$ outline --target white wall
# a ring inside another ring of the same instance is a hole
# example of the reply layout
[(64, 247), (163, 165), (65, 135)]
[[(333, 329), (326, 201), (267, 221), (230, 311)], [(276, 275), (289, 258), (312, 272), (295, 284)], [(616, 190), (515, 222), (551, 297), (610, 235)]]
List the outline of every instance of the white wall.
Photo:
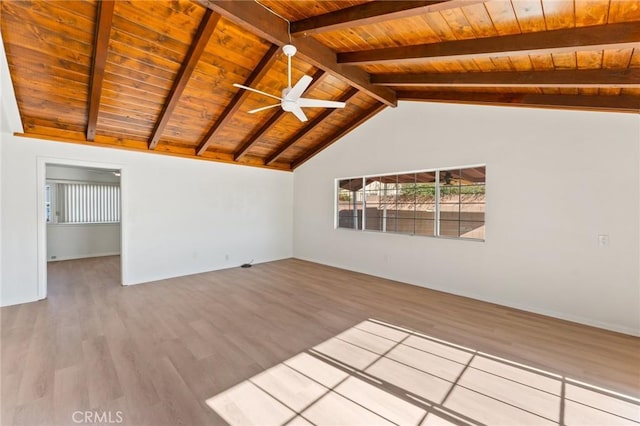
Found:
[[(47, 260), (63, 260), (112, 255), (119, 255), (121, 246), (120, 235), (121, 229), (119, 223), (81, 224), (63, 224), (51, 223), (46, 225), (47, 255)], [(107, 183), (119, 184), (120, 178), (111, 171), (107, 170), (96, 170), (85, 168), (49, 165), (45, 168), (47, 181)]]
[(293, 173), (165, 156), (15, 137), (6, 133), (2, 133), (2, 279), (1, 304), (6, 305), (37, 300), (37, 163), (43, 157), (59, 162), (72, 161), (103, 162), (122, 166), (123, 254), (126, 258), (123, 279), (125, 284), (133, 284), (230, 267), (252, 260), (263, 262), (292, 256), (292, 211)]
[(47, 224), (47, 259), (56, 261), (92, 257), (115, 255), (120, 254), (121, 241), (120, 240), (120, 225), (117, 223), (106, 223), (102, 224)]
[[(19, 118), (19, 114), (14, 92), (9, 72), (9, 68), (4, 50), (4, 45), (2, 40), (2, 36), (0, 33), (0, 225), (2, 221), (3, 204), (2, 199), (2, 182), (6, 180), (2, 170), (3, 156), (3, 143), (4, 135), (23, 131), (22, 124)], [(0, 227), (0, 290), (2, 287), (2, 264), (3, 242), (2, 225)]]
[[(295, 171), (294, 253), (296, 257), (488, 301), (633, 334), (640, 334), (640, 279), (639, 274), (640, 196), (639, 191), (640, 131), (638, 114), (623, 114), (400, 102), (399, 108), (386, 110)], [(334, 229), (334, 178), (483, 163), (487, 164), (487, 196), (486, 243)], [(598, 234), (609, 234), (610, 245), (604, 248), (597, 245)]]

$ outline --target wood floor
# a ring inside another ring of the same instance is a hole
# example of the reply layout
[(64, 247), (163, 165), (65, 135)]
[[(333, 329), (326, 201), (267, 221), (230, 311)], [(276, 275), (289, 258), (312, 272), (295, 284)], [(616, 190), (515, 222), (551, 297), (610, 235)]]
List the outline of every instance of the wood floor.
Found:
[(293, 259), (173, 279), (129, 287), (119, 286), (119, 257), (110, 257), (50, 263), (49, 270), (48, 300), (1, 309), (1, 358), (2, 425), (72, 424), (85, 412), (110, 413), (114, 422), (118, 411), (125, 425), (225, 424), (204, 401), (370, 318), (419, 331), (430, 336), (635, 397), (640, 397), (640, 339), (360, 274)]

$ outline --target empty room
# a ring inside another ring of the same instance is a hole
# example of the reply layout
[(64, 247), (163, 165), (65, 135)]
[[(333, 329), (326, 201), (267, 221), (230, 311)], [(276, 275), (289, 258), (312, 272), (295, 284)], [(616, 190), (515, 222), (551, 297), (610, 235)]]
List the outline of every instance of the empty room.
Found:
[(640, 425), (640, 0), (433, 0), (429, 1), (133, 0), (3, 0), (0, 5), (0, 425), (8, 425), (444, 425)]

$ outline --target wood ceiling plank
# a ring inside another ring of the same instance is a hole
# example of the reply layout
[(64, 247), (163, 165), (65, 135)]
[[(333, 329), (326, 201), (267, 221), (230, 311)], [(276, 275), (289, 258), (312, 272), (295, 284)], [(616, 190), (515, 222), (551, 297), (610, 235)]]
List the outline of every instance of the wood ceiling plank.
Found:
[(339, 64), (368, 64), (405, 61), (418, 61), (428, 59), (437, 59), (472, 58), (484, 56), (496, 57), (513, 56), (525, 54), (561, 53), (577, 51), (631, 48), (640, 46), (640, 25), (636, 22), (620, 23), (589, 27), (565, 29), (469, 40), (462, 40), (437, 43), (340, 53), (337, 55)]
[[(270, 129), (272, 129), (284, 114), (286, 112), (280, 107), (270, 118), (266, 123), (262, 125), (258, 131), (254, 132), (246, 142), (234, 154), (234, 160), (237, 161), (245, 155)], [(326, 75), (325, 71), (318, 69), (314, 75), (312, 76), (313, 80), (312, 82), (305, 92), (309, 93), (323, 82), (323, 76)]]
[[(569, 70), (577, 68), (577, 59), (576, 52), (566, 52), (562, 53), (552, 53), (552, 58), (554, 66), (554, 69), (559, 70)], [(617, 67), (621, 67), (618, 64)]]
[(107, 53), (111, 29), (115, 1), (111, 0), (103, 0), (99, 5), (96, 28), (95, 43), (92, 65), (89, 98), (88, 103), (89, 107), (86, 137), (87, 141), (93, 141), (96, 134), (96, 128), (104, 77), (104, 73), (107, 57)]
[[(112, 42), (116, 41), (130, 48), (164, 60), (176, 63), (181, 64), (184, 56), (184, 52), (189, 49), (190, 44), (179, 41), (158, 30), (154, 31), (139, 25), (130, 19), (135, 19), (135, 17), (130, 17), (120, 16), (116, 14), (113, 21), (113, 27)], [(195, 24), (196, 32), (200, 30), (199, 23)]]
[[(24, 120), (24, 131), (28, 133), (32, 133), (36, 135), (30, 137), (38, 137), (38, 135), (44, 135), (51, 134), (52, 136), (65, 137), (69, 134), (76, 134), (81, 135), (82, 140), (85, 140), (85, 123), (77, 125), (66, 125), (63, 127), (55, 127), (56, 124), (50, 120), (42, 120), (35, 118), (28, 118)], [(20, 136), (18, 133), (16, 136)]]
[(516, 34), (520, 34), (521, 30), (513, 8), (511, 0), (503, 0), (501, 1), (490, 1), (485, 3), (484, 5), (497, 32), (501, 36)]
[(344, 136), (387, 107), (386, 105), (380, 103), (376, 103), (359, 116), (353, 119), (348, 123), (341, 127), (339, 131), (326, 139), (311, 150), (305, 153), (291, 163), (291, 168), (294, 169), (298, 167), (323, 150)]
[(594, 96), (572, 95), (528, 94), (513, 94), (470, 92), (452, 92), (440, 91), (436, 92), (414, 91), (398, 91), (399, 100), (408, 100), (432, 102), (457, 103), (531, 107), (590, 110), (636, 113), (640, 112), (640, 96)]
[(513, 71), (514, 69), (513, 65), (512, 65), (510, 57), (504, 56), (495, 56), (490, 58), (493, 65), (493, 71)]
[(577, 69), (598, 69), (602, 67), (603, 51), (591, 51), (587, 52), (576, 52)]
[[(576, 14), (575, 13), (576, 3), (572, 0), (542, 0), (546, 27), (548, 30), (552, 30), (566, 28), (571, 28), (575, 27)], [(583, 0), (576, 2), (579, 3), (585, 1)]]
[[(81, 42), (69, 38), (65, 31), (58, 32), (42, 27), (24, 25), (25, 19), (29, 19), (28, 15), (24, 17), (18, 17), (8, 14), (3, 14), (2, 19), (2, 28), (11, 28), (10, 31), (3, 31), (3, 35), (7, 53), (11, 55), (13, 46), (20, 46), (24, 48), (36, 51), (42, 54), (51, 56), (72, 62), (80, 63), (89, 66), (92, 58), (92, 48), (91, 41)], [(8, 2), (2, 2), (3, 10)]]
[[(439, 38), (439, 42), (448, 41), (453, 41), (458, 40), (452, 28), (444, 17), (441, 13), (431, 13), (423, 16), (423, 19), (427, 25)], [(429, 43), (429, 41), (425, 41), (424, 43)]]
[[(97, 10), (97, 2), (80, 0), (68, 0), (63, 2), (55, 2), (58, 9), (63, 9), (81, 20), (86, 20), (90, 27), (95, 21)], [(77, 23), (76, 18), (66, 22), (65, 25), (73, 25)], [(53, 3), (49, 1), (42, 1), (39, 3)], [(31, 5), (33, 5), (32, 1)]]
[(198, 13), (181, 20), (178, 13), (171, 13), (170, 9), (173, 2), (159, 1), (116, 1), (116, 14), (119, 19), (119, 23), (123, 20), (130, 20), (132, 25), (138, 28), (125, 26), (125, 31), (129, 30), (133, 34), (144, 34), (146, 29), (149, 39), (153, 40), (163, 36), (167, 38), (168, 45), (174, 45), (176, 41), (181, 42), (186, 46), (190, 45), (193, 39), (193, 35), (196, 30), (201, 18), (198, 18), (198, 14), (204, 14), (205, 9), (196, 4), (192, 5)]
[(598, 90), (598, 94), (602, 96), (610, 97), (615, 96), (616, 98), (619, 94), (620, 96), (621, 89), (609, 88), (599, 88)]
[(609, 23), (620, 22), (640, 21), (640, 6), (636, 0), (612, 0), (610, 3), (608, 21)]
[(402, 86), (415, 87), (419, 86), (462, 87), (568, 87), (576, 88), (581, 87), (596, 87), (619, 88), (623, 87), (634, 88), (640, 88), (640, 69), (589, 69), (585, 70), (570, 70), (518, 72), (487, 72), (465, 73), (436, 73), (414, 74), (392, 74), (372, 75), (371, 83), (393, 86)]
[[(65, 2), (53, 2), (49, 1), (29, 2), (11, 1), (9, 2), (3, 2), (3, 14), (7, 14), (4, 19), (11, 17), (18, 19), (24, 24), (25, 21), (31, 24), (29, 30), (33, 31), (37, 36), (42, 36), (41, 30), (55, 34), (59, 34), (70, 42), (76, 42), (87, 46), (89, 52), (94, 35), (93, 28), (94, 20), (92, 16), (80, 16), (60, 7)], [(55, 17), (55, 23), (53, 26), (51, 16)]]
[(475, 38), (476, 34), (469, 20), (461, 8), (455, 8), (442, 11), (441, 14), (449, 26), (457, 39), (466, 39)]
[[(109, 43), (110, 52), (109, 59), (111, 59), (111, 52), (113, 52), (133, 59), (132, 65), (137, 69), (143, 64), (152, 68), (152, 74), (158, 74), (167, 73), (173, 81), (182, 64), (180, 60), (171, 60), (161, 54), (152, 53), (146, 48), (153, 45), (144, 46), (136, 44), (132, 41), (123, 43), (118, 37), (113, 37)], [(151, 50), (159, 50), (152, 47)]]
[[(335, 75), (354, 87), (390, 106), (397, 106), (395, 93), (387, 88), (371, 85), (368, 80), (369, 76), (366, 72), (356, 67), (345, 66), (337, 63), (335, 52), (311, 37), (306, 38), (295, 38), (294, 43), (298, 50), (298, 56), (310, 64), (327, 72)], [(226, 18), (235, 22), (247, 30), (262, 38), (280, 46), (291, 42), (288, 32), (288, 24), (260, 5), (254, 2), (223, 1), (209, 0), (197, 0), (202, 4), (212, 9)]]
[(488, 13), (484, 3), (480, 3), (463, 8), (463, 11), (471, 25), (475, 33), (479, 37), (490, 37), (499, 35)]
[(640, 49), (634, 49), (633, 53), (629, 62), (629, 67), (632, 68), (640, 68)]
[[(602, 68), (618, 68), (622, 66), (626, 67), (629, 65), (634, 49), (617, 49), (615, 50), (605, 50), (603, 53), (603, 59)], [(640, 27), (640, 24), (637, 25)]]
[(243, 144), (241, 148), (237, 150), (234, 154), (234, 160), (237, 161), (241, 159), (258, 141), (262, 136), (275, 126), (280, 119), (284, 116), (286, 112), (280, 107), (269, 119), (269, 120), (260, 127), (260, 129), (250, 136), (250, 138)]
[(533, 55), (529, 55), (532, 65), (534, 70), (538, 71), (547, 70), (553, 70), (555, 69), (553, 61), (552, 55), (547, 53), (548, 54)]
[(400, 1), (390, 1), (385, 0), (366, 3), (311, 17), (291, 23), (291, 32), (295, 35), (303, 35), (307, 36), (329, 31), (348, 29), (359, 26), (375, 24), (391, 20), (410, 17), (443, 10), (457, 8), (479, 2), (471, 0), (446, 0), (424, 1), (420, 0)]
[(149, 150), (155, 149), (170, 118), (191, 76), (215, 29), (218, 22), (221, 17), (208, 8), (193, 39), (194, 40), (185, 57), (181, 68), (177, 76), (152, 132), (149, 142)]
[[(239, 89), (236, 94), (227, 106), (221, 115), (208, 132), (203, 141), (197, 146), (196, 155), (202, 155), (214, 140), (219, 132), (231, 119), (233, 115), (240, 107), (245, 98), (249, 96), (250, 91)], [(279, 49), (277, 45), (271, 45), (263, 57), (254, 70), (244, 83), (245, 86), (251, 86), (258, 81), (267, 73), (269, 69), (276, 60)]]
[(610, 2), (609, 0), (582, 0), (574, 2), (575, 12), (575, 18), (576, 26), (589, 26), (606, 24), (608, 21), (609, 6)]
[[(307, 124), (292, 137), (276, 149), (276, 151), (265, 160), (265, 164), (269, 165), (273, 163), (288, 149), (310, 132), (331, 114), (337, 110), (329, 108), (326, 109)], [(340, 102), (346, 102), (359, 92), (356, 88), (350, 87), (339, 99)]]
[(533, 69), (532, 61), (528, 55), (521, 55), (523, 56), (511, 57), (509, 58), (512, 65), (514, 71), (532, 71)]
[(522, 33), (545, 31), (546, 27), (541, 0), (537, 0), (521, 1), (515, 0), (511, 2), (519, 25)]
[(288, 18), (292, 21), (299, 21), (313, 16), (326, 14), (337, 10), (373, 1), (371, 0), (327, 0), (319, 1), (305, 0), (293, 1), (271, 0), (260, 0), (260, 3)]

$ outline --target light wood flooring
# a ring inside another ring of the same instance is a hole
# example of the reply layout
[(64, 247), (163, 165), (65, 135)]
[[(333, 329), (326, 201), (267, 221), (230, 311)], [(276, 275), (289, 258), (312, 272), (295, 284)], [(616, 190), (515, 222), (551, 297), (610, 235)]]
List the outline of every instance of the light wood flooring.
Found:
[(69, 425), (75, 411), (121, 413), (125, 425), (224, 424), (223, 419), (206, 404), (206, 400), (371, 318), (418, 331), (443, 340), (639, 398), (640, 394), (640, 339), (460, 297), (293, 259), (166, 280), (123, 288), (119, 285), (119, 257), (110, 257), (50, 263), (47, 300), (1, 309), (1, 355), (2, 425)]

